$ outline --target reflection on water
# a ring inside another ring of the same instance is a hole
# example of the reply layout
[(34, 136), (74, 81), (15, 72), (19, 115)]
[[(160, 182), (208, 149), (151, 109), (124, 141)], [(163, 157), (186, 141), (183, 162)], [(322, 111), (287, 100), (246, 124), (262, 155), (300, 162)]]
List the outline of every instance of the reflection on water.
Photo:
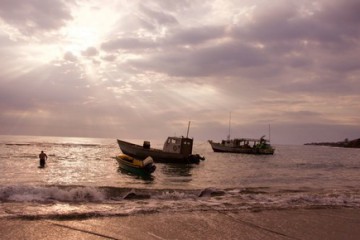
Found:
[(144, 184), (152, 184), (161, 183), (162, 186), (168, 186), (174, 184), (187, 183), (192, 181), (192, 170), (194, 166), (190, 164), (179, 164), (161, 163), (157, 163), (155, 172), (149, 175), (148, 174), (144, 175), (133, 173), (129, 171), (125, 170), (120, 167), (116, 170), (123, 179), (123, 183), (127, 182), (132, 183), (136, 182)]
[(190, 164), (163, 164), (162, 171), (165, 174), (171, 176), (177, 176), (190, 177), (192, 176), (191, 171), (191, 169), (194, 167)]
[[(121, 152), (114, 139), (60, 138), (48, 137), (8, 136), (0, 136), (0, 186), (15, 185), (62, 185), (107, 186), (143, 188), (145, 184), (147, 188), (170, 189), (187, 189), (215, 187), (219, 188), (254, 187), (284, 187), (288, 188), (305, 187), (333, 188), (353, 187), (358, 188), (360, 180), (359, 171), (360, 167), (358, 159), (360, 149), (348, 149), (312, 146), (277, 146), (276, 154), (269, 156), (261, 156), (215, 153), (209, 144), (198, 144), (194, 146), (194, 152), (206, 156), (206, 160), (196, 165), (184, 165), (156, 163), (157, 170), (150, 176), (140, 176), (118, 170), (119, 165), (114, 157)], [(38, 155), (43, 149), (49, 157), (46, 169), (38, 169), (39, 164)]]
[(192, 174), (191, 172), (193, 168), (193, 165), (189, 164), (157, 164), (164, 178), (163, 181), (169, 184), (170, 183), (176, 183), (174, 184), (181, 183), (187, 183), (192, 181)]
[(153, 175), (149, 174), (138, 174), (132, 173), (123, 169), (120, 167), (118, 167), (118, 173), (124, 175), (133, 179), (139, 180), (143, 180), (147, 183), (151, 183), (156, 178)]

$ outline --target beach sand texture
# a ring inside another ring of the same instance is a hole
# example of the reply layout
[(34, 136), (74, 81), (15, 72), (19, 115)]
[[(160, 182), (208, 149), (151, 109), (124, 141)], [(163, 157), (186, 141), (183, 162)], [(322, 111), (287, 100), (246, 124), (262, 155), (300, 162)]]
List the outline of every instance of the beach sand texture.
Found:
[(1, 219), (0, 224), (1, 239), (91, 239), (180, 239), (240, 239), (252, 239), (256, 240), (263, 239), (293, 239), (316, 240), (320, 239), (335, 240), (345, 239), (350, 240), (360, 239), (360, 209), (341, 208), (343, 209), (309, 209), (287, 210), (272, 210), (256, 212), (241, 211), (237, 212), (217, 212), (167, 213), (114, 217), (93, 218), (81, 220), (51, 220), (45, 219), (35, 220)]

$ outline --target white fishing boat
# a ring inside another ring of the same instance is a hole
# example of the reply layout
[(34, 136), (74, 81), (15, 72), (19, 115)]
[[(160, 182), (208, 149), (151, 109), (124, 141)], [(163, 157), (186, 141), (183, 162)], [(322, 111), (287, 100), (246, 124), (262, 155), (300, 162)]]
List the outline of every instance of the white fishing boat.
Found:
[[(223, 140), (220, 142), (215, 142), (211, 140), (208, 141), (210, 144), (214, 152), (225, 152), (232, 153), (255, 154), (262, 154), (269, 155), (274, 154), (275, 149), (271, 145), (269, 140), (265, 139), (265, 135), (258, 139), (250, 138), (237, 138), (231, 139), (230, 135), (231, 123), (231, 114), (230, 112), (229, 125), (229, 134), (227, 140)], [(270, 135), (270, 125), (269, 127), (269, 137)]]

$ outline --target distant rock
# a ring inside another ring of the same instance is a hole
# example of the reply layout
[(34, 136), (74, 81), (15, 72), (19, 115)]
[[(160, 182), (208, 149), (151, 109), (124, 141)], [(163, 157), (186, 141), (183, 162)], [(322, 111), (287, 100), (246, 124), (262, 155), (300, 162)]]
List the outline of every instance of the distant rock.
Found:
[(206, 189), (202, 190), (198, 196), (201, 197), (206, 197), (221, 196), (225, 194), (225, 192), (223, 191), (210, 188), (204, 188)]
[(303, 145), (310, 145), (327, 146), (336, 147), (353, 148), (360, 148), (360, 138), (352, 140), (345, 139), (344, 141), (338, 142), (325, 142), (311, 143), (307, 143)]
[(123, 198), (129, 200), (135, 200), (150, 199), (151, 196), (147, 194), (140, 194), (132, 192), (130, 192), (126, 194)]

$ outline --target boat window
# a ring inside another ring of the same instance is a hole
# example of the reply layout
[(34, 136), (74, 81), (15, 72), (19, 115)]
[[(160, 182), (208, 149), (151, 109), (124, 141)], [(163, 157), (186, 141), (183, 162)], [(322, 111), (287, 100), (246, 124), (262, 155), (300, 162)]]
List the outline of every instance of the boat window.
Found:
[(169, 140), (168, 138), (168, 143), (176, 144), (178, 141), (178, 139), (176, 139), (170, 138)]

